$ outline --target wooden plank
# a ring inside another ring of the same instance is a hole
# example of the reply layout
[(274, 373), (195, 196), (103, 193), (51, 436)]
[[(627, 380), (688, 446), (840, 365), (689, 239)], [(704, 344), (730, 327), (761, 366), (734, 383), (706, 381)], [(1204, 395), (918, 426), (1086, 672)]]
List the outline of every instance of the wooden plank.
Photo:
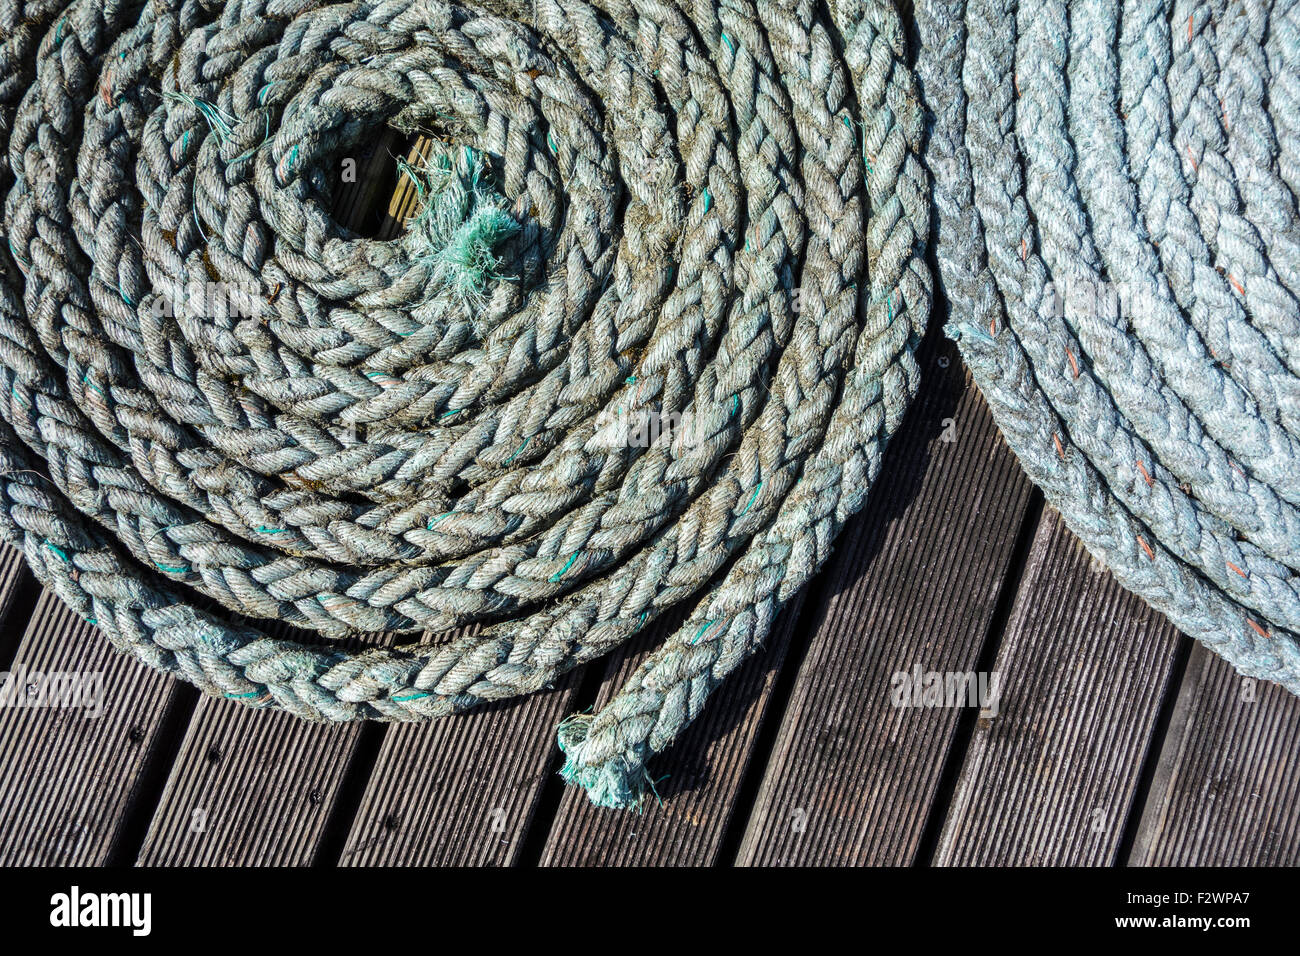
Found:
[(935, 358), (924, 363), (923, 430), (906, 438), (907, 452), (885, 469), (864, 515), (843, 538), (808, 622), (812, 634), (737, 856), (740, 864), (907, 864), (915, 857), (959, 719), (957, 709), (894, 708), (890, 703), (891, 676), (921, 663), (924, 670), (973, 670), (1033, 498), (1030, 485), (996, 431), (986, 405), (961, 368), (951, 343), (943, 340)]
[(980, 719), (964, 760), (933, 862), (941, 865), (1107, 865), (1115, 862), (1163, 701), (1171, 690), (1181, 636), (1163, 616), (1124, 589), (1085, 550), (1053, 509), (1042, 516), (1009, 623), (993, 666), (1000, 683), (995, 717)]
[(1241, 677), (1224, 661), (1198, 644), (1192, 651), (1128, 862), (1132, 865), (1165, 866), (1300, 865), (1300, 700), (1277, 685)]
[(42, 593), (10, 670), (11, 677), (38, 686), (36, 675), (66, 674), (83, 682), (83, 688), (93, 688), (97, 680), (103, 696), (96, 707), (93, 694), (79, 699), (87, 707), (0, 707), (0, 865), (101, 865), (111, 858), (131, 803), (151, 760), (167, 749), (160, 739), (165, 717), (178, 692), (178, 684), (115, 651), (107, 640), (48, 592)]
[(470, 713), (423, 724), (394, 725), (388, 731), (339, 862), (346, 866), (401, 865), (509, 865), (517, 862), (546, 781), (558, 767), (554, 725), (573, 710), (578, 674), (570, 674), (552, 690), (490, 705)]
[(203, 696), (194, 711), (137, 861), (141, 865), (177, 866), (208, 865), (306, 865), (313, 862), (331, 812), (335, 807), (362, 728), (359, 724), (313, 724), (283, 712), (261, 711)]
[[(392, 195), (387, 205), (383, 228), (394, 235), (418, 210), (419, 192), (414, 183), (408, 176), (399, 175)], [(429, 159), (433, 141), (429, 136), (421, 135), (415, 138), (405, 156), (405, 161), (412, 169), (421, 169)]]

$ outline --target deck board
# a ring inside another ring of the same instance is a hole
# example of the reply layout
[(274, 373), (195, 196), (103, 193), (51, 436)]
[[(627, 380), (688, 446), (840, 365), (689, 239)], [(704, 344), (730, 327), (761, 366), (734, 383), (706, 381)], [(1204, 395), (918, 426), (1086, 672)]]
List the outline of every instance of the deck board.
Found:
[(1191, 655), (1128, 864), (1157, 866), (1300, 865), (1300, 700), (1277, 685), (1243, 677), (1205, 648), (1197, 644)]
[(553, 727), (573, 710), (579, 672), (568, 675), (552, 690), (494, 704), (460, 715), (420, 724), (395, 725), (388, 729), (339, 861), (345, 866), (386, 865), (421, 866), (448, 865), (504, 866), (517, 862), (544, 788), (558, 763)]
[(101, 716), (91, 716), (94, 709), (0, 707), (0, 865), (100, 865), (111, 859), (147, 766), (167, 749), (159, 740), (170, 705), (185, 692), (180, 684), (118, 653), (105, 637), (47, 591), (41, 595), (10, 669), (11, 673), (99, 675), (104, 694)]
[(1119, 586), (1070, 533), (1057, 511), (1048, 509), (1041, 518), (1014, 609), (993, 667), (1001, 679), (997, 716), (980, 721), (970, 744), (933, 862), (942, 865), (1101, 865), (1115, 862), (1163, 701), (1174, 674), (1180, 635), (1165, 618)]
[(921, 663), (924, 670), (972, 670), (982, 647), (1032, 499), (1031, 487), (996, 431), (989, 412), (945, 341), (925, 364), (919, 417), (930, 427), (896, 439), (906, 447), (883, 472), (865, 512), (843, 536), (824, 576), (822, 596), (809, 623), (814, 634), (800, 670), (737, 857), (740, 864), (908, 864), (916, 855), (957, 724), (958, 711), (891, 706), (891, 676)]
[(232, 702), (203, 697), (196, 706), (137, 862), (148, 866), (195, 865), (308, 865), (315, 859), (331, 812), (337, 802), (362, 725), (308, 723), (283, 712), (260, 711)]

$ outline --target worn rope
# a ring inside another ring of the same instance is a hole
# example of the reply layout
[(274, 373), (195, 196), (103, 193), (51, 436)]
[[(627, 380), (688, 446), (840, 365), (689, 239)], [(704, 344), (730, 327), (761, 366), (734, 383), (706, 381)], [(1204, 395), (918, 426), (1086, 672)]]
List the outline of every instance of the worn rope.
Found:
[[(0, 0), (0, 126), (5, 132), (5, 252), (0, 254), (0, 523), (41, 580), (120, 648), (215, 695), (316, 719), (428, 719), (541, 688), (686, 603), (690, 613), (601, 712), (564, 723), (565, 774), (604, 806), (637, 804), (650, 781), (644, 764), (697, 715), (710, 691), (763, 641), (779, 609), (824, 562), (837, 532), (862, 503), (919, 380), (912, 354), (929, 316), (928, 183), (919, 161), (923, 127), (896, 14), (884, 0), (697, 0), (495, 0), (465, 7), (431, 0), (329, 4), (304, 0)], [(421, 191), (423, 210), (397, 240), (368, 240), (338, 226), (329, 214), (338, 164), (383, 126), (440, 138), (428, 168), (403, 170)], [(335, 638), (375, 631), (415, 633), (481, 624), (469, 637), (355, 651), (268, 635), (273, 620)]]
[(918, 82), (933, 119), (926, 150), (934, 187), (940, 279), (952, 306), (949, 328), (1018, 460), (1083, 542), (1130, 589), (1248, 676), (1271, 679), (1300, 694), (1300, 355), (1300, 232), (1297, 219), (1297, 84), (1300, 47), (1296, 3), (1080, 0), (926, 0), (918, 5)]

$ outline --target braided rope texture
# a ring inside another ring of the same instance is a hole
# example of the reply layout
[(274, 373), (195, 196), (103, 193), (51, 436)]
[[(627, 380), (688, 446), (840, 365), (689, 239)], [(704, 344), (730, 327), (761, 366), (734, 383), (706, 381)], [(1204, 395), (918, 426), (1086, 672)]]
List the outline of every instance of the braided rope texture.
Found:
[[(838, 529), (860, 508), (920, 379), (913, 355), (930, 315), (929, 184), (920, 160), (925, 126), (899, 19), (888, 0), (479, 0), (464, 6), (435, 0), (335, 3), (299, 0), (0, 0), (0, 116), (5, 248), (0, 254), (0, 530), (21, 546), (36, 577), (124, 651), (211, 694), (318, 720), (423, 720), (546, 687), (566, 670), (607, 652), (677, 605), (689, 613), (604, 710), (561, 725), (566, 775), (602, 806), (635, 806), (648, 789), (644, 764), (698, 714), (710, 692), (762, 642), (781, 606), (824, 564)], [(385, 127), (438, 139), (426, 210), (399, 238), (380, 242), (341, 228), (329, 214), (339, 163)], [(336, 639), (379, 631), (419, 634), (456, 628), (468, 636), (346, 651)], [(272, 635), (273, 621), (317, 632), (303, 643)], [(643, 421), (676, 423), (636, 442)]]
[(1272, 680), (1300, 694), (1300, 307), (1299, 153), (1300, 3), (1259, 0), (1040, 0), (925, 0), (917, 5), (918, 83), (932, 118), (925, 155), (933, 179), (939, 277), (952, 309), (948, 328), (1022, 466), (1087, 547), (1127, 587), (1246, 675)]

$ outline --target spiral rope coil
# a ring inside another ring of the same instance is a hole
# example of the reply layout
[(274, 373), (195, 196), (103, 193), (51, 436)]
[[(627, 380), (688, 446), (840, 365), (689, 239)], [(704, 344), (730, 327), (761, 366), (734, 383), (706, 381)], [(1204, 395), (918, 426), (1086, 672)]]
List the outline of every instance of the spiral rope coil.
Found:
[(1021, 464), (1087, 547), (1122, 583), (1248, 676), (1271, 679), (1300, 694), (1300, 454), (1300, 224), (1297, 219), (1297, 87), (1300, 82), (1300, 7), (1297, 3), (1079, 0), (925, 0), (917, 6), (918, 84), (933, 118), (925, 155), (933, 180), (940, 278), (953, 315), (948, 328)]
[[(779, 609), (825, 560), (836, 532), (861, 505), (919, 380), (913, 355), (930, 311), (928, 181), (919, 162), (923, 125), (896, 13), (880, 0), (661, 3), (655, 0), (322, 3), (317, 0), (0, 0), (0, 125), (9, 144), (0, 174), (7, 251), (0, 253), (0, 526), (21, 545), (36, 576), (123, 650), (212, 694), (321, 720), (432, 718), (548, 686), (562, 672), (613, 649), (674, 605), (694, 602), (689, 616), (602, 711), (561, 725), (566, 774), (602, 806), (632, 806), (647, 790), (646, 758), (668, 746), (718, 683), (761, 643)], [(391, 242), (358, 237), (330, 219), (331, 173), (339, 159), (381, 127), (436, 132), (456, 210), (481, 188), (497, 226), (485, 242), (439, 212)], [(473, 636), (355, 652), (268, 636), (264, 622), (282, 621), (332, 639), (372, 631), (426, 632), (483, 622)], [(610, 421), (688, 421), (643, 443), (610, 440)], [(500, 264), (481, 284), (447, 282), (448, 261)], [(195, 297), (190, 290), (213, 282), (240, 295)]]

